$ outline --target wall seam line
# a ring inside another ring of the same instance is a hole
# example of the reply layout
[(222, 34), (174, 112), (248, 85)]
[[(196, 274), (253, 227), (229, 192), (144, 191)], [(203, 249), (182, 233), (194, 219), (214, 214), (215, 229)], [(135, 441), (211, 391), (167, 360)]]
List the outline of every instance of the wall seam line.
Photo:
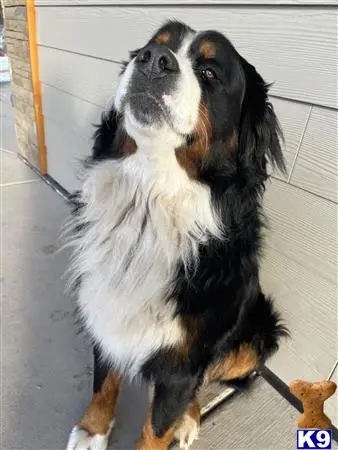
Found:
[(307, 130), (308, 125), (311, 115), (313, 109), (313, 105), (311, 105), (307, 116), (302, 135), (301, 136), (298, 144), (296, 153), (291, 167), (289, 175), (287, 181), (287, 183), (290, 183), (293, 172), (297, 161), (303, 141), (305, 135)]

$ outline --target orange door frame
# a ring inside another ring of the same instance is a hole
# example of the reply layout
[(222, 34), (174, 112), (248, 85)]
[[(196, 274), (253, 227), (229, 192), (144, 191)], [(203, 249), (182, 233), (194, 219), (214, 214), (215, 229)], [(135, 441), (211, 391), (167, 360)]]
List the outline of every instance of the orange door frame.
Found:
[(42, 175), (47, 175), (47, 155), (45, 141), (44, 119), (42, 107), (42, 101), (41, 84), (39, 74), (39, 65), (36, 29), (36, 19), (35, 0), (26, 0), (26, 5), (28, 29), (28, 35), (30, 59), (32, 77), (32, 81), (34, 104), (37, 137), (39, 157), (39, 169)]

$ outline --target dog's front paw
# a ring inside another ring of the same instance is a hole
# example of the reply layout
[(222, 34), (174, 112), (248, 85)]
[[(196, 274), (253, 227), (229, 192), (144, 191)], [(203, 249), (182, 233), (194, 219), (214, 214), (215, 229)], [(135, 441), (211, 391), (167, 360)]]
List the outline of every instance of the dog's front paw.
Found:
[(109, 437), (113, 424), (111, 424), (108, 431), (105, 435), (99, 434), (92, 435), (87, 431), (77, 426), (74, 427), (70, 434), (66, 450), (105, 450), (107, 449)]
[(183, 418), (181, 423), (175, 432), (175, 438), (179, 443), (180, 449), (188, 450), (192, 444), (198, 437), (199, 432), (200, 428), (200, 424), (192, 417), (188, 414), (185, 414)]

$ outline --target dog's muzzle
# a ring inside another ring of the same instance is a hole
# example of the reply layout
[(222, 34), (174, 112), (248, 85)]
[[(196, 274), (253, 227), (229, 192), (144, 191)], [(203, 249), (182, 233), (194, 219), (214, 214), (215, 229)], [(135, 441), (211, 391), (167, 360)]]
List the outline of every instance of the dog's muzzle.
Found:
[(180, 71), (179, 64), (174, 54), (167, 47), (156, 44), (150, 44), (140, 50), (134, 62), (134, 69), (128, 93), (128, 102), (131, 110), (135, 118), (141, 123), (145, 124), (161, 122), (164, 119), (168, 120), (170, 113), (170, 108), (167, 100), (175, 91)]

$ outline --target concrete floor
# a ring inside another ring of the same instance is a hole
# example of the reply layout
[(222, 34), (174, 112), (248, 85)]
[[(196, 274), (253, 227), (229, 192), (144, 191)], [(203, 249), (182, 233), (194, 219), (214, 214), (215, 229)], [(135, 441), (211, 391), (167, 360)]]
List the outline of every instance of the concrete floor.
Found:
[[(78, 335), (73, 317), (73, 303), (64, 294), (64, 283), (63, 274), (68, 261), (67, 251), (58, 251), (61, 245), (59, 237), (62, 225), (68, 214), (68, 207), (64, 201), (17, 157), (12, 111), (7, 93), (2, 88), (0, 109), (1, 117), (1, 221), (2, 243), (1, 280), (1, 377), (1, 428), (2, 436), (1, 449), (17, 449), (48, 450), (64, 448), (71, 427), (79, 418), (90, 398), (92, 361), (91, 352), (83, 336)], [(121, 399), (114, 441), (119, 448), (130, 448), (141, 427), (147, 402), (147, 390), (133, 386), (125, 389)]]
[[(17, 157), (12, 112), (9, 102), (9, 89), (1, 89), (1, 230), (2, 234), (1, 289), (1, 449), (64, 450), (70, 428), (80, 417), (90, 397), (92, 367), (91, 352), (83, 336), (77, 334), (72, 314), (73, 306), (72, 301), (64, 295), (64, 282), (63, 275), (69, 256), (66, 250), (58, 251), (60, 247), (59, 237), (62, 225), (68, 213), (68, 208), (64, 201)], [(193, 448), (200, 449), (295, 449), (295, 421), (298, 413), (261, 378), (247, 395), (236, 395), (208, 417), (203, 424), (200, 439)], [(117, 414), (117, 423), (111, 441), (111, 449), (130, 449), (141, 428), (147, 403), (146, 389), (135, 386), (129, 386), (124, 389)]]

